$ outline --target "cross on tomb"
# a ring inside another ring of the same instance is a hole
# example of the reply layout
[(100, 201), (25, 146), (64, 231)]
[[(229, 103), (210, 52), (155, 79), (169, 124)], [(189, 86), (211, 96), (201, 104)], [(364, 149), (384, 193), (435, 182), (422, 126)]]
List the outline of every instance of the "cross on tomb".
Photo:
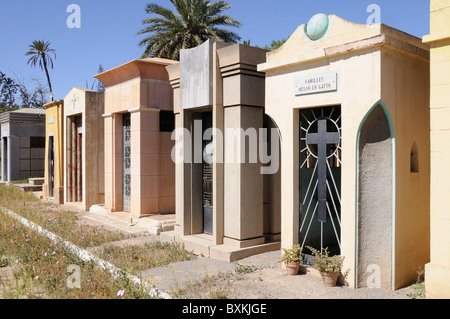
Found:
[(77, 100), (75, 95), (74, 94), (72, 98), (73, 106), (73, 110), (75, 110), (76, 106), (75, 104), (76, 100)]
[(327, 119), (318, 119), (318, 129), (317, 133), (308, 133), (306, 137), (306, 141), (308, 145), (317, 145), (318, 168), (318, 222), (326, 222), (327, 218), (326, 216), (327, 190), (326, 184), (327, 180), (327, 150), (329, 144), (338, 144), (340, 140), (340, 134), (337, 132), (327, 132)]

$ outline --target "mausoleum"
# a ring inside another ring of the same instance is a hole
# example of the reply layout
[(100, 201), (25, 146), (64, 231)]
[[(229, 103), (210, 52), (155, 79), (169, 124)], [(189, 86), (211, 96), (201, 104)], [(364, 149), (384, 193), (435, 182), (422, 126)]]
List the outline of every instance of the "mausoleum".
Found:
[(43, 189), (43, 199), (53, 201), (58, 204), (64, 204), (64, 139), (63, 135), (64, 129), (64, 100), (58, 100), (45, 105), (46, 110), (45, 139), (45, 171)]
[(64, 162), (65, 172), (64, 177), (65, 193), (64, 191), (65, 203), (71, 203), (88, 212), (92, 205), (103, 204), (104, 200), (105, 187), (104, 182), (104, 121), (102, 116), (104, 108), (104, 94), (90, 90), (81, 88), (73, 88), (66, 96), (64, 102), (64, 147), (65, 151)]
[(39, 109), (20, 109), (15, 111), (7, 112), (0, 114), (1, 146), (1, 161), (2, 168), (1, 173), (2, 181), (9, 182), (25, 179), (32, 177), (44, 177), (45, 147), (45, 110)]
[(146, 59), (134, 60), (95, 76), (105, 85), (105, 107), (103, 116), (105, 125), (104, 141), (105, 145), (105, 209), (114, 212), (128, 212), (135, 217), (142, 217), (155, 214), (175, 212), (175, 168), (171, 158), (171, 152), (174, 144), (171, 139), (171, 135), (174, 128), (173, 95), (165, 67), (177, 62), (169, 60), (156, 58)]
[(328, 247), (331, 253), (344, 256), (343, 279), (350, 287), (377, 287), (397, 289), (417, 280), (417, 271), (429, 261), (430, 252), (429, 229), (429, 175), (430, 171), (429, 114), (429, 48), (420, 39), (382, 24), (360, 25), (346, 21), (336, 16), (319, 14), (315, 16), (306, 24), (300, 25), (283, 46), (267, 55), (267, 61), (258, 65), (258, 71), (266, 74), (265, 111), (274, 121), (282, 136), (281, 155), (281, 242), (283, 248), (298, 244), (318, 249)]
[(430, 34), (424, 37), (423, 41), (431, 46), (431, 98), (430, 102), (431, 132), (431, 201), (430, 205), (431, 223), (431, 258), (425, 269), (425, 277), (426, 297), (449, 299), (450, 295), (450, 169), (449, 161), (450, 155), (450, 1), (431, 0), (431, 13)]
[[(268, 150), (272, 121), (264, 115), (264, 74), (256, 70), (257, 64), (265, 61), (266, 50), (238, 44), (233, 45), (209, 40), (196, 48), (181, 50), (180, 63), (167, 67), (174, 92), (174, 106), (176, 130), (173, 138), (176, 142), (174, 157), (176, 164), (176, 223), (173, 235), (183, 241), (186, 248), (209, 257), (229, 261), (234, 261), (255, 254), (280, 248), (280, 177), (278, 173), (262, 174), (263, 170), (271, 161), (261, 160), (260, 153)], [(277, 163), (279, 159), (278, 148), (273, 153)], [(279, 145), (278, 132), (274, 138)]]

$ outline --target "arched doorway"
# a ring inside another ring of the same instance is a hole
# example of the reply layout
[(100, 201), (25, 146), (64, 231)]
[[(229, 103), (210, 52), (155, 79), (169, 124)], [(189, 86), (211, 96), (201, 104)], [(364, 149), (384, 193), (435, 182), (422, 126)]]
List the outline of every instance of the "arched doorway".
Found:
[(378, 103), (371, 110), (365, 118), (359, 129), (357, 148), (357, 174), (357, 258), (357, 288), (370, 287), (390, 289), (392, 284), (393, 248), (393, 223), (394, 179), (394, 156), (393, 147), (394, 143), (392, 126), (388, 112), (382, 103)]
[(264, 218), (263, 223), (264, 235), (266, 242), (274, 242), (281, 241), (281, 137), (280, 132), (274, 120), (269, 116), (265, 114), (263, 121), (263, 127), (266, 131), (263, 138), (266, 146), (267, 163), (263, 163), (264, 168), (267, 169), (268, 174), (263, 175), (263, 186)]

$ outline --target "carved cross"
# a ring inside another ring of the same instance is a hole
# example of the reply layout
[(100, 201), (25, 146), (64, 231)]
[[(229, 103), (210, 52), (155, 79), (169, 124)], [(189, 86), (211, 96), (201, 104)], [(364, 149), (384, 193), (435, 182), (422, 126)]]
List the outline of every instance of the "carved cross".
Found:
[(318, 133), (308, 133), (306, 137), (306, 141), (308, 145), (317, 145), (318, 151), (317, 157), (318, 157), (318, 204), (318, 218), (319, 222), (327, 222), (326, 213), (327, 209), (326, 205), (327, 201), (327, 188), (326, 184), (327, 180), (327, 150), (329, 144), (337, 144), (340, 140), (340, 136), (338, 132), (327, 132), (327, 119), (318, 119)]

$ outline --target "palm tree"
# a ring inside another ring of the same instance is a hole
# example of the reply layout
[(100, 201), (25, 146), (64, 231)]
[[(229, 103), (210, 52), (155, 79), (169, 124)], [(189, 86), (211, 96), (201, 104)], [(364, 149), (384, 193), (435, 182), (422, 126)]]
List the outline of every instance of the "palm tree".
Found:
[(241, 27), (241, 23), (226, 15), (221, 13), (230, 8), (230, 4), (220, 0), (212, 4), (206, 0), (170, 0), (177, 12), (176, 13), (169, 9), (153, 3), (148, 4), (146, 10), (147, 13), (156, 15), (142, 21), (146, 27), (137, 33), (140, 35), (145, 34), (149, 35), (138, 44), (146, 49), (141, 58), (156, 57), (178, 60), (181, 49), (186, 49), (195, 47), (203, 43), (209, 39), (235, 43), (241, 38), (234, 32), (221, 28), (222, 26)]
[(28, 51), (24, 56), (32, 56), (28, 61), (29, 65), (31, 62), (31, 66), (35, 68), (38, 63), (40, 68), (45, 71), (49, 87), (51, 100), (54, 101), (52, 88), (49, 74), (47, 65), (53, 69), (53, 61), (50, 55), (51, 53), (56, 58), (55, 50), (50, 48), (51, 43), (49, 41), (39, 40), (34, 40), (29, 47), (30, 51)]

